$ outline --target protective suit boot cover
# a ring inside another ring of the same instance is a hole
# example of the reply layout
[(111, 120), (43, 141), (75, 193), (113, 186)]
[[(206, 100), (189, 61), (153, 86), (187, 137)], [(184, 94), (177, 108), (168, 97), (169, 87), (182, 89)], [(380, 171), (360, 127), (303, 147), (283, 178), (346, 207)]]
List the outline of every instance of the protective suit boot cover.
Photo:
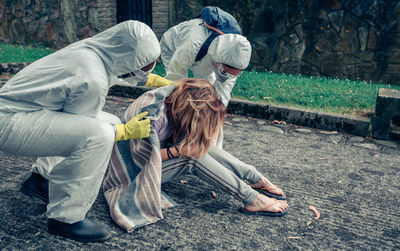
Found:
[(21, 185), (20, 190), (22, 193), (32, 198), (36, 197), (48, 204), (49, 203), (48, 188), (48, 180), (47, 180), (39, 174), (35, 173), (31, 173), (23, 182)]
[(102, 224), (96, 222), (87, 218), (82, 219), (84, 220), (71, 224), (65, 223), (58, 221), (54, 219), (47, 219), (47, 227), (50, 234), (61, 235), (78, 241), (85, 242), (103, 241), (108, 240), (111, 236), (111, 232), (109, 227)]

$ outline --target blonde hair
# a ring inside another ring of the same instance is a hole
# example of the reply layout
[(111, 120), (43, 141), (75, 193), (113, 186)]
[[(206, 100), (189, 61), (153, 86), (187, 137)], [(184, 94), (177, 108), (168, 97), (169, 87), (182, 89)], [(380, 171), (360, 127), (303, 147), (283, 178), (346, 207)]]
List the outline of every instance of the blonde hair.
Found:
[[(218, 135), (218, 141), (223, 122), (226, 111), (226, 108), (218, 98), (214, 87), (206, 80), (191, 78), (193, 79), (183, 79), (176, 83), (176, 88), (164, 102), (169, 106), (171, 116), (174, 122), (173, 137), (174, 142), (180, 141), (181, 150), (180, 154), (184, 156), (196, 157), (201, 157), (205, 155), (209, 149), (213, 140)], [(191, 150), (198, 146), (199, 150), (197, 155), (191, 156)]]

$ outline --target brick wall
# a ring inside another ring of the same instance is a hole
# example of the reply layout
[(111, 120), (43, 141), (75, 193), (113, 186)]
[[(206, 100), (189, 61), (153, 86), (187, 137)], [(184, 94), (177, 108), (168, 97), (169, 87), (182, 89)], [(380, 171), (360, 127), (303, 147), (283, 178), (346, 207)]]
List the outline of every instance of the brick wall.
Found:
[(115, 0), (97, 0), (98, 14), (99, 31), (103, 31), (115, 25), (117, 21), (116, 16), (117, 18), (117, 1)]
[(167, 0), (152, 0), (152, 28), (157, 37), (160, 39), (163, 33), (170, 27), (169, 22), (169, 1)]

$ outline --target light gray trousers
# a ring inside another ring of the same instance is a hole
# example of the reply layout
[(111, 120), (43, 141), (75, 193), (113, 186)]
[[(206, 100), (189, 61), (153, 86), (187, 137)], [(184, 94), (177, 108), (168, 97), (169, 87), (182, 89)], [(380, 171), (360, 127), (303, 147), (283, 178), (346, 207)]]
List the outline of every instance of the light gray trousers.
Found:
[(105, 172), (108, 164), (115, 138), (115, 127), (109, 123), (97, 118), (46, 110), (26, 113), (22, 112), (0, 118), (0, 150), (13, 154), (36, 157), (55, 156), (60, 157), (53, 157), (39, 158), (34, 165), (33, 171), (39, 173), (49, 180), (49, 203), (47, 207), (47, 216), (66, 223), (74, 223), (83, 219), (96, 198)]
[(251, 188), (245, 181), (247, 181), (251, 184), (255, 183), (262, 177), (261, 173), (257, 171), (255, 167), (244, 163), (224, 150), (214, 146), (210, 150), (205, 156), (198, 160), (193, 158), (184, 157), (180, 158), (175, 158), (163, 161), (162, 168), (162, 183), (170, 181), (181, 175), (188, 174), (192, 174), (197, 176), (207, 182), (221, 187), (226, 191), (234, 195), (246, 205), (254, 201), (258, 197), (258, 192)]

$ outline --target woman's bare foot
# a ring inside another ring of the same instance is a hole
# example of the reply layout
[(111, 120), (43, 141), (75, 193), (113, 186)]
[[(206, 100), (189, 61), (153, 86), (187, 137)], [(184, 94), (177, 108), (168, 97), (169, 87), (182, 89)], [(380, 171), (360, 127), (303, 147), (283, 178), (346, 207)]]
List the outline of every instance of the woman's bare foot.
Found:
[(262, 194), (259, 194), (257, 198), (251, 203), (245, 206), (245, 209), (252, 212), (263, 211), (275, 213), (279, 213), (285, 211), (288, 206), (288, 204), (286, 200), (278, 200), (271, 198), (268, 197)]
[(280, 196), (284, 196), (284, 194), (282, 190), (275, 185), (271, 183), (268, 179), (263, 176), (262, 176), (259, 181), (253, 184), (250, 184), (251, 187), (260, 189), (265, 190), (275, 195)]

